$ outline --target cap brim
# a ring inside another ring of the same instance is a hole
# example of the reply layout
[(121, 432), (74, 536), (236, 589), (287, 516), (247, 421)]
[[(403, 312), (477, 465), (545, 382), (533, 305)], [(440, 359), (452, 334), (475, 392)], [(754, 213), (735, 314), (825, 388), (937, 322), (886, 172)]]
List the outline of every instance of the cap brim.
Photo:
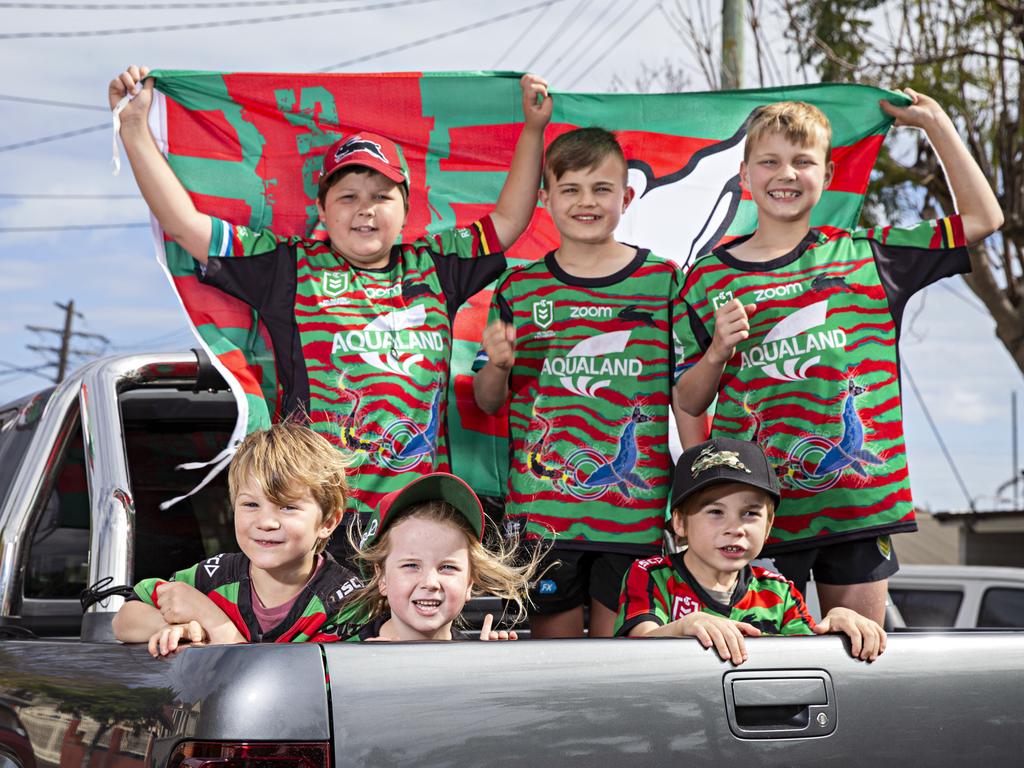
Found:
[(774, 500), (777, 508), (781, 502), (781, 496), (778, 490), (762, 483), (753, 478), (738, 478), (734, 472), (710, 474), (713, 471), (705, 470), (700, 481), (693, 483), (683, 492), (678, 493), (672, 498), (671, 509), (679, 507), (684, 501), (710, 486), (734, 482), (757, 488), (765, 492)]
[(481, 502), (471, 487), (458, 477), (445, 473), (433, 473), (418, 478), (407, 485), (392, 501), (387, 512), (382, 529), (386, 527), (404, 509), (424, 501), (442, 500), (452, 505), (466, 519), (478, 540), (482, 541), (485, 521), (484, 511)]
[(341, 170), (351, 167), (360, 167), (367, 168), (381, 174), (395, 183), (408, 185), (408, 180), (402, 170), (392, 165), (375, 160), (371, 158), (364, 159), (361, 157), (357, 160), (343, 161), (337, 165), (325, 176), (321, 178), (320, 183), (334, 176)]

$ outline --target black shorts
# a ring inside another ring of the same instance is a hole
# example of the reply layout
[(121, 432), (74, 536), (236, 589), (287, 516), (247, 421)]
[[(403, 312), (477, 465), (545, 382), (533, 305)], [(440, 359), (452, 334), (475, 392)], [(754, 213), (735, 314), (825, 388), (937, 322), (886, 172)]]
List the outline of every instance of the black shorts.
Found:
[(623, 576), (638, 556), (604, 551), (563, 549), (553, 547), (543, 556), (538, 571), (541, 575), (530, 591), (531, 606), (530, 613), (534, 615), (550, 615), (564, 612), (588, 603), (588, 597), (599, 602), (610, 610), (617, 611)]
[(812, 572), (815, 582), (836, 585), (868, 583), (886, 579), (898, 571), (899, 564), (890, 536), (886, 535), (784, 553), (772, 557), (776, 570), (790, 580), (803, 595)]

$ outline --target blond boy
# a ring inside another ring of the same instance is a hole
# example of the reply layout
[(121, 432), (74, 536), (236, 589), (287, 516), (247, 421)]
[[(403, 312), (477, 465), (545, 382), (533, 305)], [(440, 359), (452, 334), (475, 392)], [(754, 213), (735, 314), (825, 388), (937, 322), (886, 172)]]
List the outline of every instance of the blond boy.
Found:
[(903, 311), (912, 294), (940, 278), (970, 271), (967, 246), (985, 238), (1002, 224), (1002, 215), (991, 187), (959, 138), (950, 119), (933, 99), (906, 89), (912, 104), (901, 108), (882, 100), (881, 109), (902, 125), (924, 129), (946, 171), (959, 210), (955, 215), (907, 228), (884, 227), (853, 231), (811, 228), (813, 208), (832, 180), (831, 125), (819, 109), (801, 102), (782, 102), (762, 108), (751, 118), (740, 176), (758, 211), (758, 230), (702, 256), (688, 275), (683, 293), (689, 318), (683, 338), (685, 369), (676, 386), (677, 403), (687, 412), (699, 415), (718, 396), (712, 435), (748, 438), (762, 445), (781, 480), (784, 503), (764, 552), (802, 591), (813, 571), (823, 612), (842, 604), (880, 622), (883, 618), (888, 577), (899, 567), (888, 535), (916, 529), (903, 439), (897, 344)]

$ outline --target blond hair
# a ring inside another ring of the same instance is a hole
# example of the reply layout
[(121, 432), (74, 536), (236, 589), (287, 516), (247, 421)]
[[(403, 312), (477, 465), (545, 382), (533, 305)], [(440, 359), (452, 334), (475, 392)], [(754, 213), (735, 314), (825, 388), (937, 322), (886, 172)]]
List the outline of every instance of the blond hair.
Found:
[[(248, 435), (240, 444), (232, 460), (228, 474), (230, 500), (233, 507), (242, 484), (250, 477), (259, 485), (264, 495), (273, 502), (280, 505), (290, 502), (303, 495), (306, 488), (321, 510), (321, 524), (337, 513), (344, 514), (351, 493), (344, 473), (352, 459), (339, 451), (325, 438), (307, 427), (287, 421)], [(315, 551), (318, 555), (326, 547), (327, 538), (318, 539)]]
[(744, 162), (748, 162), (753, 146), (767, 134), (779, 133), (792, 143), (802, 147), (811, 147), (819, 140), (824, 142), (826, 163), (831, 161), (831, 151), (832, 129), (829, 120), (817, 106), (801, 101), (782, 101), (763, 106), (755, 110), (748, 124), (744, 153)]
[(365, 548), (357, 546), (354, 532), (349, 535), (356, 550), (355, 559), (364, 575), (373, 574), (366, 580), (364, 588), (354, 595), (351, 604), (362, 607), (358, 612), (369, 622), (386, 612), (387, 598), (380, 593), (380, 582), (384, 572), (384, 563), (391, 551), (390, 536), (395, 526), (408, 519), (420, 519), (453, 526), (465, 535), (469, 554), (470, 578), (474, 595), (491, 594), (516, 605), (516, 613), (512, 623), (517, 623), (527, 616), (527, 593), (539, 563), (541, 553), (538, 547), (525, 564), (517, 564), (515, 554), (518, 550), (517, 541), (497, 542), (493, 551), (482, 544), (470, 527), (465, 517), (448, 502), (433, 500), (413, 505), (399, 512), (383, 531)]

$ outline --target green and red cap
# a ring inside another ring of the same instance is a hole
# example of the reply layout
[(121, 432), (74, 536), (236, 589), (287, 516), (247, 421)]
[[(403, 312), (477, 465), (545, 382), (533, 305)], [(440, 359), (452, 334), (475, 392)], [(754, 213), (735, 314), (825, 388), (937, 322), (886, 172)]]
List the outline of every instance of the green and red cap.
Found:
[(400, 517), (402, 512), (422, 502), (443, 501), (449, 504), (464, 517), (477, 539), (482, 541), (485, 523), (485, 516), (481, 502), (473, 490), (465, 481), (449, 473), (435, 472), (414, 479), (403, 487), (384, 496), (373, 513), (360, 539), (360, 549), (364, 549), (375, 542), (387, 527)]
[(377, 172), (396, 183), (409, 187), (409, 172), (402, 150), (396, 143), (381, 135), (368, 132), (358, 132), (351, 135), (343, 137), (331, 145), (324, 157), (320, 179), (320, 183), (345, 167), (356, 166), (368, 168)]

